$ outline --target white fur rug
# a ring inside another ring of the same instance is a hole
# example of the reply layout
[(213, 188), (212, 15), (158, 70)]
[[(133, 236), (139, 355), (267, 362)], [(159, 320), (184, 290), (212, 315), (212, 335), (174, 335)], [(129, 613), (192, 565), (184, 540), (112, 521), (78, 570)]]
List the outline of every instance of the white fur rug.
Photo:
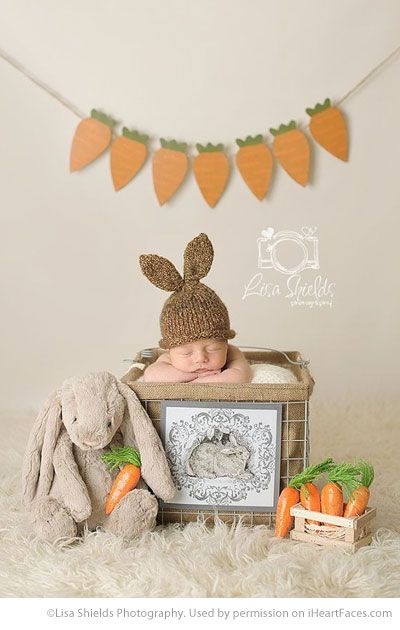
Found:
[(252, 529), (241, 526), (230, 528), (220, 523), (210, 530), (201, 524), (191, 524), (182, 529), (178, 526), (160, 527), (127, 545), (118, 538), (104, 533), (92, 533), (71, 546), (43, 544), (34, 539), (29, 530), (26, 515), (21, 506), (19, 482), (21, 459), (34, 414), (19, 415), (4, 414), (1, 423), (3, 438), (0, 495), (0, 595), (4, 597), (307, 597), (398, 597), (400, 593), (400, 494), (398, 461), (399, 457), (400, 427), (398, 411), (383, 402), (343, 406), (323, 404), (314, 401), (311, 406), (311, 464), (329, 456), (342, 460), (361, 456), (372, 462), (376, 469), (376, 480), (373, 485), (371, 503), (379, 509), (372, 545), (352, 555), (339, 549), (274, 539), (273, 532), (261, 525)]

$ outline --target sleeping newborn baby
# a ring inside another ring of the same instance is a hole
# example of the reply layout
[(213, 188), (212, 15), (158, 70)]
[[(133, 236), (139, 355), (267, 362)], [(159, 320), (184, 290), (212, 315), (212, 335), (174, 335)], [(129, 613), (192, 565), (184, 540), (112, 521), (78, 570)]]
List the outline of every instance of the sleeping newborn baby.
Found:
[(251, 381), (251, 372), (250, 367), (242, 352), (227, 341), (236, 335), (230, 328), (229, 316), (225, 305), (214, 291), (200, 281), (210, 270), (214, 254), (211, 242), (205, 234), (200, 234), (186, 246), (184, 254), (184, 273), (182, 277), (170, 261), (157, 255), (140, 255), (140, 265), (145, 276), (157, 287), (173, 293), (165, 302), (160, 317), (160, 325), (162, 337), (158, 345), (167, 351), (145, 370), (144, 381), (150, 382), (242, 383)]
[(240, 383), (251, 382), (251, 370), (249, 364), (240, 350), (223, 339), (201, 339), (190, 343), (170, 348), (168, 352), (161, 355), (157, 360), (145, 370), (143, 380), (147, 382), (181, 382), (209, 383), (213, 382), (232, 383)]

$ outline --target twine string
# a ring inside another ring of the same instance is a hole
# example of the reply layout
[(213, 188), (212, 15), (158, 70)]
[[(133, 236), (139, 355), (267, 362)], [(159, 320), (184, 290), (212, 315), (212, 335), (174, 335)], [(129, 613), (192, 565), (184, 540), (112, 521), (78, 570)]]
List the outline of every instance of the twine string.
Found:
[[(10, 55), (4, 50), (0, 48), (0, 58), (4, 60), (50, 96), (58, 101), (62, 105), (81, 119), (87, 118), (87, 115), (65, 97), (57, 91), (36, 76), (17, 60)], [(335, 103), (338, 105), (342, 103), (369, 81), (371, 77), (377, 73), (381, 69), (393, 58), (400, 52), (400, 46), (399, 46), (389, 54), (379, 63), (374, 67), (355, 85), (340, 99)]]
[(366, 75), (337, 102), (338, 105), (348, 99), (354, 92), (360, 88), (380, 69), (399, 53), (400, 49), (400, 46), (399, 46), (394, 50), (377, 65), (369, 71), (367, 75)]
[(82, 119), (86, 118), (88, 116), (81, 111), (76, 106), (50, 86), (37, 77), (19, 62), (5, 51), (0, 48), (0, 57), (21, 73), (32, 82), (52, 97), (77, 116)]
[(308, 533), (312, 534), (316, 534), (322, 538), (335, 539), (343, 539), (345, 536), (345, 532), (344, 527), (340, 528), (329, 526), (320, 525), (316, 525), (309, 523), (305, 523), (305, 529)]

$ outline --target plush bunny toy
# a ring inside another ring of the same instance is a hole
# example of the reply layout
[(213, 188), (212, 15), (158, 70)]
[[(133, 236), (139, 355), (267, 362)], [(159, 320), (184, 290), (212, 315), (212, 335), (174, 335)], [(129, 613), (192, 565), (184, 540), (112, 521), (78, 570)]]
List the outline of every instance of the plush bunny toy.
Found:
[[(157, 498), (147, 490), (146, 483), (162, 500), (170, 500), (176, 492), (161, 441), (151, 421), (134, 392), (110, 373), (100, 372), (66, 380), (60, 388), (51, 395), (40, 412), (31, 431), (24, 459), (22, 479), (24, 501), (30, 512), (35, 532), (41, 539), (53, 541), (61, 537), (73, 537), (82, 532), (83, 528), (94, 529), (101, 524), (106, 531), (119, 534), (128, 539), (154, 527), (158, 508)], [(105, 503), (115, 475), (109, 472), (101, 457), (107, 447), (112, 445), (119, 446), (131, 446), (138, 449), (141, 457), (141, 478), (137, 487), (126, 494), (109, 515), (105, 515)]]

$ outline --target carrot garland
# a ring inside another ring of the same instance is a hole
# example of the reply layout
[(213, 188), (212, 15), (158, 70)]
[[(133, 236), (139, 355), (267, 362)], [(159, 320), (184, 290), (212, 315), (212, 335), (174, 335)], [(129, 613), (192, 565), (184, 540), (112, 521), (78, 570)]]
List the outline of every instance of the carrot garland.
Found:
[(77, 171), (88, 165), (103, 153), (110, 144), (112, 136), (112, 128), (117, 122), (101, 112), (94, 109), (91, 112), (91, 117), (81, 121), (76, 129), (71, 148), (70, 163), (70, 172)]
[(348, 134), (345, 119), (341, 111), (336, 107), (331, 106), (331, 102), (328, 97), (323, 104), (317, 103), (315, 107), (306, 109), (307, 114), (311, 117), (309, 128), (314, 140), (334, 156), (344, 161), (348, 160)]
[[(236, 165), (245, 183), (261, 202), (268, 192), (273, 172), (273, 155), (292, 179), (304, 187), (309, 183), (311, 146), (305, 133), (297, 128), (295, 119), (287, 124), (281, 124), (277, 129), (269, 128), (274, 138), (271, 150), (265, 143), (262, 134), (247, 136), (245, 140), (235, 139), (239, 149), (235, 155)], [(121, 134), (112, 141), (112, 129), (117, 122), (100, 111), (93, 109), (90, 116), (81, 121), (75, 131), (70, 154), (70, 172), (80, 170), (95, 160), (111, 145), (110, 167), (114, 188), (117, 192), (133, 179), (146, 161), (148, 154), (147, 143), (149, 136), (124, 128)], [(185, 179), (189, 166), (186, 143), (160, 138), (161, 148), (153, 154), (153, 183), (159, 203), (163, 205), (174, 195)], [(313, 139), (334, 156), (344, 161), (348, 161), (349, 141), (346, 120), (341, 110), (328, 99), (305, 110), (310, 117), (308, 126)], [(197, 143), (196, 147), (199, 153), (193, 160), (193, 170), (195, 179), (206, 202), (212, 209), (217, 204), (225, 189), (230, 175), (230, 163), (222, 144), (214, 145), (210, 143), (204, 145)]]
[(237, 139), (236, 142), (240, 148), (236, 154), (236, 164), (246, 184), (254, 194), (260, 201), (265, 197), (268, 191), (270, 183), (273, 167), (273, 162), (272, 153), (268, 146), (263, 142), (263, 136), (260, 134), (254, 137), (247, 136), (246, 140)]
[(349, 496), (344, 512), (344, 516), (347, 517), (359, 516), (363, 514), (368, 504), (370, 493), (369, 488), (374, 479), (374, 470), (373, 466), (364, 460), (360, 460), (355, 464), (360, 473), (360, 484)]
[(229, 162), (227, 157), (223, 151), (223, 144), (214, 145), (210, 143), (204, 146), (198, 143), (196, 147), (199, 153), (193, 160), (193, 169), (196, 181), (205, 200), (209, 206), (213, 208), (217, 203), (225, 189), (229, 176)]
[(124, 127), (121, 136), (119, 136), (112, 142), (111, 149), (110, 164), (112, 177), (115, 191), (118, 191), (134, 178), (145, 162), (147, 155), (147, 149), (146, 144), (149, 138), (147, 134), (140, 134), (134, 130), (130, 131), (128, 128)]
[(141, 473), (140, 470), (141, 462), (139, 453), (136, 449), (129, 447), (111, 447), (110, 452), (104, 454), (100, 457), (108, 466), (111, 471), (122, 466), (113, 483), (107, 498), (105, 511), (108, 516), (116, 506), (129, 491), (135, 488), (139, 481)]

